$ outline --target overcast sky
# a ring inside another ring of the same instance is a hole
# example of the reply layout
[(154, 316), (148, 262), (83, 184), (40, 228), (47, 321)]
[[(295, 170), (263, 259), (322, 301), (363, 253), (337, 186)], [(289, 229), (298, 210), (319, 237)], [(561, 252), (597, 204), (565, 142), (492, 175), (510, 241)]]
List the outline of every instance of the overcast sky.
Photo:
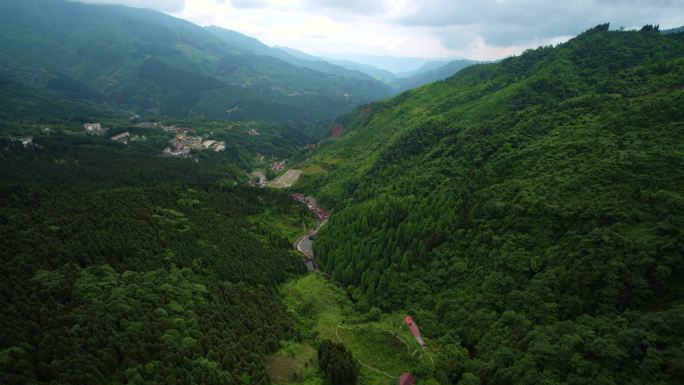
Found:
[(483, 60), (496, 59), (519, 53), (528, 48), (561, 42), (599, 23), (610, 22), (612, 27), (636, 28), (646, 24), (660, 24), (661, 29), (684, 25), (684, 0), (85, 0), (92, 3), (115, 3), (156, 9), (203, 26), (214, 25), (238, 31), (257, 38), (269, 45), (281, 45), (320, 55), (342, 53), (426, 57), (461, 57)]

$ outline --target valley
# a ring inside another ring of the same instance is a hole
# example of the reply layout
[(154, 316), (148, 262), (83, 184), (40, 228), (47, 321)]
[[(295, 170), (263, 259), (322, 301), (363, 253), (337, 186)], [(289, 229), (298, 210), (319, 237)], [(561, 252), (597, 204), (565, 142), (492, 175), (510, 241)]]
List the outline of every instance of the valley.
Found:
[[(448, 24), (462, 8), (435, 3), (407, 6), (390, 1), (378, 5), (325, 2), (157, 2), (139, 1), (158, 10), (66, 0), (0, 0), (0, 273), (0, 384), (251, 385), (486, 385), (683, 384), (684, 380), (684, 49), (682, 29), (647, 24), (637, 29), (599, 24), (587, 29), (590, 7), (612, 10), (621, 2), (586, 2), (562, 14), (568, 28), (537, 40), (548, 17), (538, 17), (525, 2), (494, 2), (478, 10), (493, 23)], [(500, 25), (492, 14), (518, 7), (529, 13), (516, 27)], [(278, 44), (294, 40), (310, 54)], [(665, 1), (643, 13), (655, 17)], [(259, 39), (222, 26), (253, 32)], [(630, 3), (617, 16), (639, 7)]]

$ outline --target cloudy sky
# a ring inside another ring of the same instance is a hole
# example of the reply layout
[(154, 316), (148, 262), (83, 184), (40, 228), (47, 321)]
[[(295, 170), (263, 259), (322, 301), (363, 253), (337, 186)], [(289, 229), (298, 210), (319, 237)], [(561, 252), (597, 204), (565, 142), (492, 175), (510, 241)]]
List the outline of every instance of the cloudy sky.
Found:
[(634, 28), (647, 24), (660, 24), (661, 29), (684, 25), (684, 0), (85, 0), (100, 3), (115, 3), (156, 9), (201, 25), (215, 25), (238, 31), (257, 38), (267, 44), (291, 47), (313, 54), (368, 54), (438, 58), (457, 57), (485, 60), (502, 58), (536, 46), (561, 42), (599, 23), (610, 22), (613, 28), (621, 27)]

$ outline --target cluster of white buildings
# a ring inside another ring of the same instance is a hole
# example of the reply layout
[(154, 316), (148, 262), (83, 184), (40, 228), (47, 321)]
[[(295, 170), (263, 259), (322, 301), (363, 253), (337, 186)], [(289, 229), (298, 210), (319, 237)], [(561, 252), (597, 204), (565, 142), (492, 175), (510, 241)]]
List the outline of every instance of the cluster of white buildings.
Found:
[(200, 136), (189, 136), (184, 132), (182, 132), (169, 141), (169, 146), (163, 150), (163, 155), (170, 156), (186, 157), (190, 155), (191, 150), (211, 150), (217, 152), (226, 150), (225, 142), (212, 140), (204, 140), (204, 142)]
[[(151, 129), (158, 128), (168, 132), (176, 133), (175, 137), (169, 141), (169, 146), (164, 149), (162, 155), (166, 156), (189, 157), (191, 150), (210, 150), (215, 152), (226, 151), (225, 141), (205, 140), (200, 136), (194, 136), (190, 134), (195, 129), (179, 127), (174, 125), (168, 126), (156, 122), (148, 121), (136, 123), (135, 128), (144, 128)], [(130, 141), (143, 140), (148, 139), (144, 136), (139, 136), (131, 134), (128, 130), (127, 131), (114, 135), (110, 139), (117, 142), (126, 144)], [(101, 123), (84, 123), (83, 126), (87, 135), (103, 135), (107, 130), (102, 127)]]
[(110, 139), (117, 142), (125, 144), (128, 144), (129, 141), (140, 141), (140, 140), (144, 141), (148, 139), (144, 136), (133, 135), (129, 132), (128, 131), (112, 136)]
[(85, 130), (86, 134), (93, 135), (102, 135), (107, 130), (102, 127), (101, 123), (84, 123), (83, 126)]

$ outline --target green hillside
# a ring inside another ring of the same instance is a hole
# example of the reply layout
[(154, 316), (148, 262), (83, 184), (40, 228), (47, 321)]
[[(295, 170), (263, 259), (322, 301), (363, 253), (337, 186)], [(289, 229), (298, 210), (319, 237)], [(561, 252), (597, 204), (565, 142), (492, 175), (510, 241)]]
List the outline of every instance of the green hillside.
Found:
[[(0, 212), (0, 247), (3, 257), (0, 263), (0, 324), (0, 384), (270, 384), (262, 356), (278, 350), (279, 340), (298, 338), (276, 287), (305, 268), (278, 227), (291, 223), (305, 228), (313, 222), (307, 212), (283, 193), (233, 186), (232, 180), (239, 176), (219, 159), (204, 158), (201, 162), (162, 158), (142, 146), (117, 144), (107, 139), (69, 135), (36, 138), (36, 146), (28, 148), (1, 139)], [(278, 216), (288, 217), (290, 222), (277, 225)], [(275, 217), (269, 221), (258, 220), (269, 213)]]
[[(48, 103), (42, 101), (41, 95), (48, 95), (52, 102), (65, 105), (86, 101), (136, 113), (238, 120), (272, 120), (291, 123), (300, 123), (332, 118), (361, 104), (390, 95), (385, 86), (373, 80), (339, 76), (299, 67), (273, 57), (258, 55), (242, 46), (229, 44), (196, 25), (153, 11), (115, 6), (89, 5), (61, 0), (29, 0), (23, 1), (1, 0), (0, 5), (0, 77), (32, 88), (34, 95), (29, 104), (38, 104), (36, 111)], [(0, 92), (0, 103), (13, 105), (17, 102)]]
[(399, 78), (395, 80), (391, 83), (392, 87), (398, 92), (404, 91), (437, 81), (451, 77), (459, 71), (478, 62), (469, 60), (455, 60), (440, 66), (434, 69), (428, 69), (417, 73), (411, 76)]
[(474, 65), (447, 79), (356, 110), (336, 123), (344, 129), (342, 138), (325, 140), (305, 163), (299, 188), (316, 195), (324, 206), (336, 209), (328, 225), (321, 230), (314, 245), (321, 267), (353, 294), (358, 309), (404, 310), (412, 314), (429, 340), (469, 352), (464, 358), (440, 363), (431, 374), (442, 383), (477, 384), (676, 384), (684, 381), (684, 284), (684, 108), (684, 34), (663, 35), (649, 25), (641, 31), (611, 32), (602, 24), (557, 47), (542, 47), (496, 64)]

